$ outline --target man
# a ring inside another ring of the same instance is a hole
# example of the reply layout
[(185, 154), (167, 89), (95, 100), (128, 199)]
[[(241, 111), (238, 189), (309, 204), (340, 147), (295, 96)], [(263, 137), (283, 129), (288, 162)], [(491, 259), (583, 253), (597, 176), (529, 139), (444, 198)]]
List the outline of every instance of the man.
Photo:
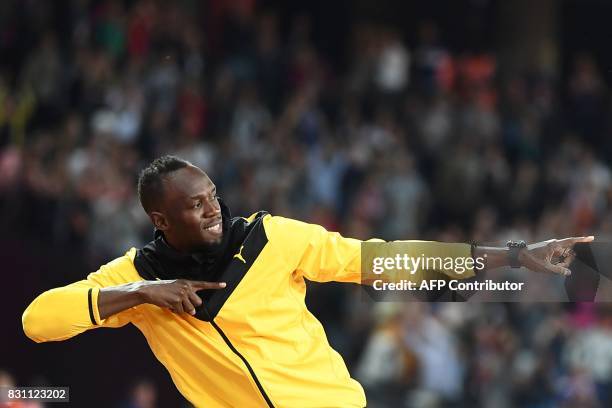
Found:
[[(131, 322), (143, 333), (156, 357), (165, 365), (180, 392), (196, 406), (217, 407), (227, 406), (240, 407), (267, 406), (292, 407), (362, 407), (366, 405), (363, 389), (349, 374), (341, 356), (329, 346), (322, 324), (305, 307), (305, 278), (319, 282), (334, 281), (360, 283), (360, 241), (342, 237), (319, 226), (258, 212), (247, 218), (232, 218), (228, 208), (218, 197), (215, 185), (202, 170), (179, 158), (166, 156), (154, 160), (141, 174), (138, 183), (139, 198), (156, 229), (154, 240), (140, 250), (132, 248), (123, 256), (103, 266), (84, 280), (45, 292), (36, 298), (23, 314), (24, 332), (35, 342), (64, 340), (94, 327), (120, 327)], [(567, 274), (573, 243), (590, 241), (592, 237), (548, 241), (516, 252), (522, 263), (535, 270)], [(488, 269), (507, 264), (507, 248), (472, 248), (468, 245), (410, 241), (409, 245), (419, 254), (453, 256), (486, 256)], [(553, 256), (567, 255), (564, 261), (554, 265), (550, 262)]]

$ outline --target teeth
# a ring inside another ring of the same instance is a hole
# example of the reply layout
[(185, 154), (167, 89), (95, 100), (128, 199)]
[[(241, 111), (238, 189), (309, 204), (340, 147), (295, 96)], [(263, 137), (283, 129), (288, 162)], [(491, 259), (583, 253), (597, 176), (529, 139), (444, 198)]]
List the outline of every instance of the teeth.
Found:
[(205, 228), (206, 231), (210, 231), (217, 232), (220, 230), (220, 224), (216, 224), (216, 225), (209, 227)]

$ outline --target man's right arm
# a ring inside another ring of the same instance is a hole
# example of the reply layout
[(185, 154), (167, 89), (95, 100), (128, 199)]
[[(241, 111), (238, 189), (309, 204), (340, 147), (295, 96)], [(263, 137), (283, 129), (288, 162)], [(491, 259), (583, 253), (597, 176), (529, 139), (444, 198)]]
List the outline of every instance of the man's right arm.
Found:
[(131, 318), (130, 309), (141, 304), (148, 303), (167, 308), (177, 313), (194, 313), (201, 300), (195, 292), (204, 289), (222, 289), (225, 283), (178, 280), (140, 281), (111, 286), (103, 286), (99, 276), (105, 272), (101, 267), (101, 271), (91, 275), (88, 279), (41, 293), (28, 307), (21, 318), (25, 334), (35, 342), (56, 341), (68, 339), (87, 330), (98, 327), (120, 327), (130, 322)]

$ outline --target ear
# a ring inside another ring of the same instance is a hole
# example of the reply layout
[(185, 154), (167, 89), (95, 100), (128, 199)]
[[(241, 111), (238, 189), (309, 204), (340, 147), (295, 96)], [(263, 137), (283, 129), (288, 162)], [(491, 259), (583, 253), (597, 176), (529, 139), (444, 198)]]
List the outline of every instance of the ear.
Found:
[(157, 211), (153, 211), (150, 213), (150, 217), (156, 229), (163, 231), (167, 231), (169, 227), (169, 223), (167, 217), (162, 213)]

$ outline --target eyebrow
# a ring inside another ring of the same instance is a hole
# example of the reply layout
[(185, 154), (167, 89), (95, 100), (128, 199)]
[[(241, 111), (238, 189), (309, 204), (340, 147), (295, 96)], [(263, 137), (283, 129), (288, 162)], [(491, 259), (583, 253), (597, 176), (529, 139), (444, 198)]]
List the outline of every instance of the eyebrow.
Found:
[[(192, 199), (196, 199), (202, 196), (203, 196), (207, 195), (204, 193), (200, 193), (195, 195), (194, 195), (190, 197)], [(216, 187), (217, 186), (213, 185), (211, 190), (210, 191), (211, 194), (215, 194), (216, 192)]]

